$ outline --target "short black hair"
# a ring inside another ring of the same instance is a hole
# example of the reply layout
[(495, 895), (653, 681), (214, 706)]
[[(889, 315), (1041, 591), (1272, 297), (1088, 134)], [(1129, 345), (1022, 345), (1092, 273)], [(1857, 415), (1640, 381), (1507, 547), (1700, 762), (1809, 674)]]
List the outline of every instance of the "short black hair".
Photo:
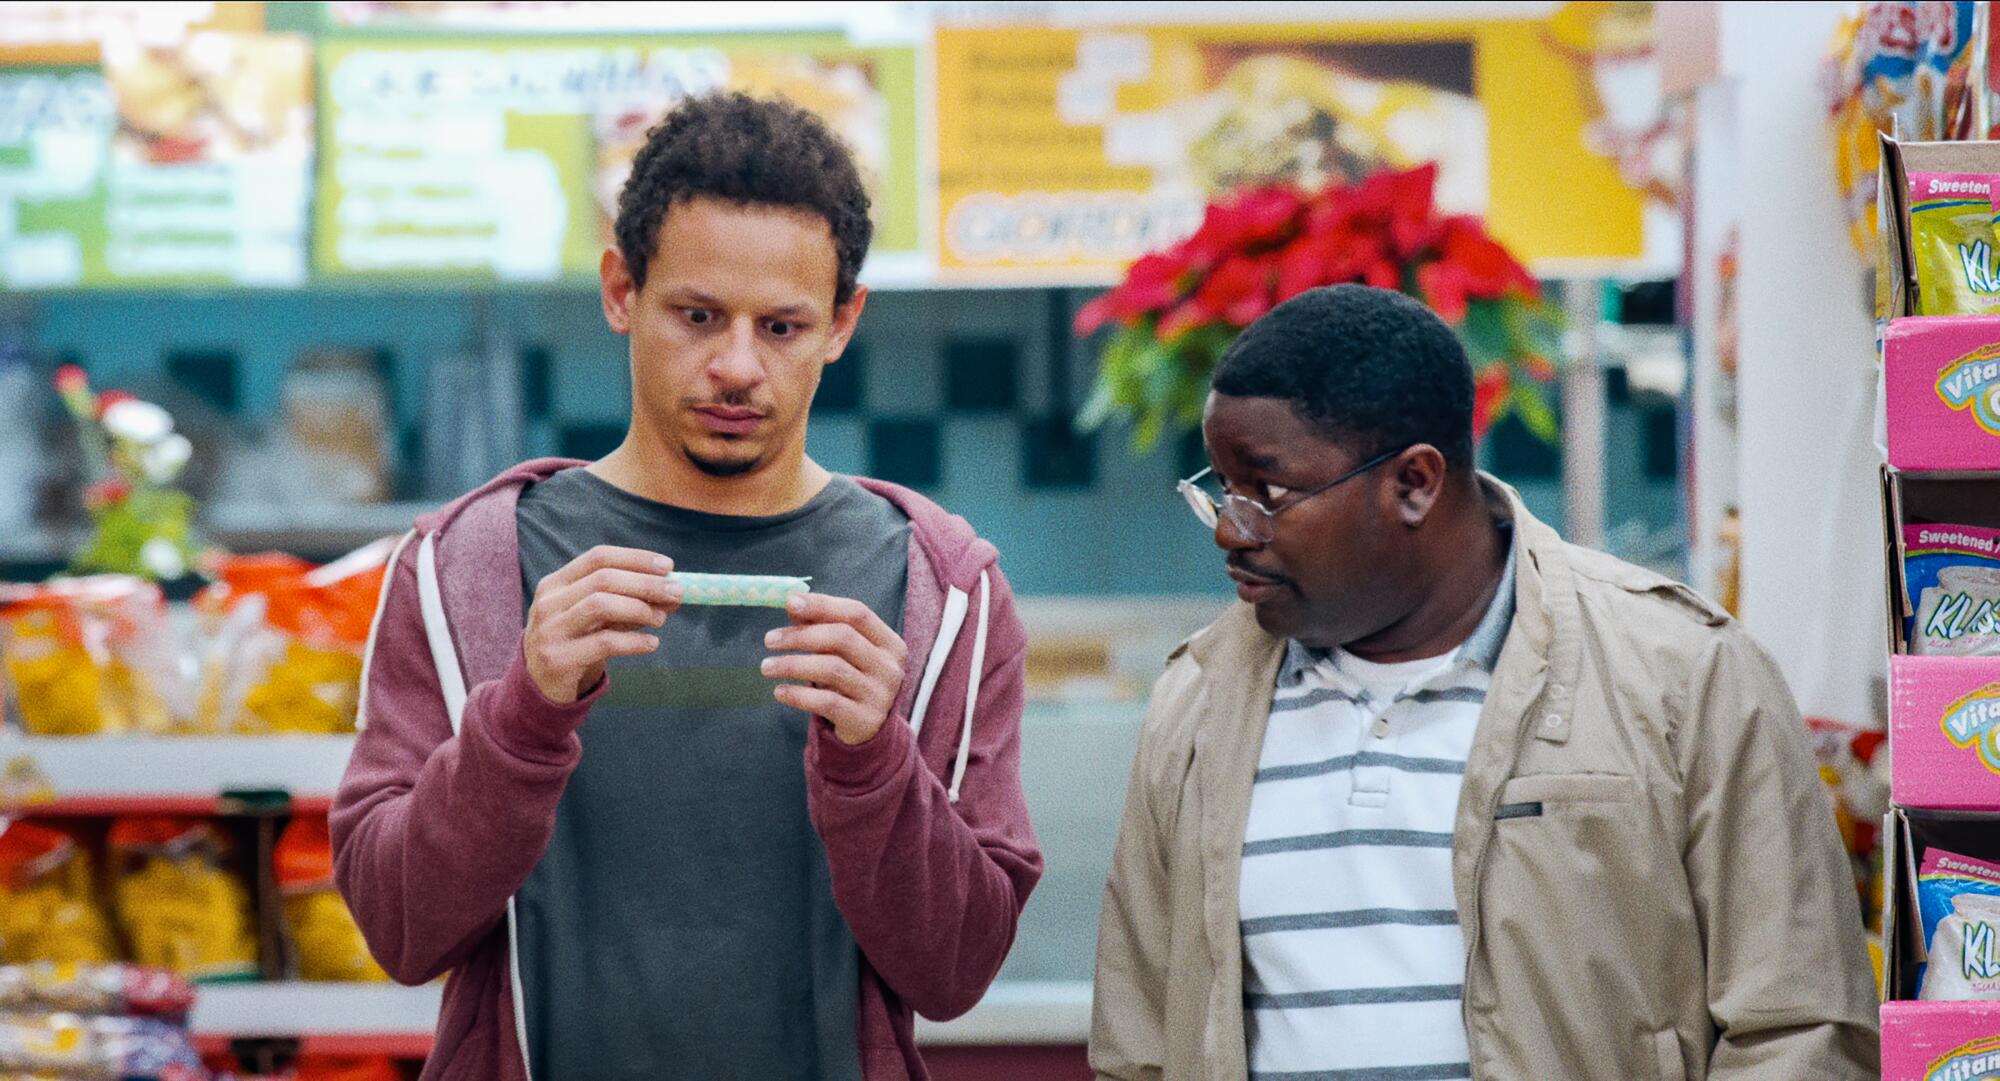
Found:
[(720, 91), (681, 100), (649, 133), (620, 194), (614, 233), (634, 282), (643, 287), (665, 215), (673, 206), (704, 195), (743, 205), (783, 206), (823, 216), (830, 226), (837, 253), (836, 305), (850, 301), (871, 240), (870, 200), (851, 150), (818, 115), (786, 100), (757, 98), (741, 92)]
[(1400, 292), (1352, 284), (1315, 288), (1282, 303), (1244, 330), (1224, 352), (1213, 378), (1213, 390), (1229, 396), (1281, 398), (1331, 439), (1348, 444), (1365, 458), (1419, 443), (1436, 447), (1453, 466), (1469, 466), (1473, 459), (1474, 375), (1465, 349), (1452, 330), (1430, 308)]

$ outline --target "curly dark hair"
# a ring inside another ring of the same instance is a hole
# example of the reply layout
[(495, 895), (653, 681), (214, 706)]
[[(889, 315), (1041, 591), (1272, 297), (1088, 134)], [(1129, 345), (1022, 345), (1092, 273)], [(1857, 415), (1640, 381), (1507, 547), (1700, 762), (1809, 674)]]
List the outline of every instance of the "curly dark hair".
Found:
[(617, 242), (635, 283), (643, 287), (665, 215), (673, 206), (704, 195), (740, 204), (791, 207), (823, 216), (831, 228), (837, 254), (836, 305), (850, 301), (872, 237), (870, 202), (851, 151), (817, 115), (789, 101), (756, 98), (741, 92), (714, 92), (682, 100), (650, 131), (621, 192), (614, 230)]
[(1474, 376), (1467, 354), (1453, 331), (1430, 308), (1400, 292), (1350, 284), (1312, 289), (1280, 305), (1243, 331), (1222, 355), (1212, 383), (1215, 392), (1236, 397), (1267, 397), (1285, 400), (1329, 438), (1349, 445), (1364, 458), (1418, 443), (1435, 446), (1452, 466), (1469, 466), (1473, 460)]

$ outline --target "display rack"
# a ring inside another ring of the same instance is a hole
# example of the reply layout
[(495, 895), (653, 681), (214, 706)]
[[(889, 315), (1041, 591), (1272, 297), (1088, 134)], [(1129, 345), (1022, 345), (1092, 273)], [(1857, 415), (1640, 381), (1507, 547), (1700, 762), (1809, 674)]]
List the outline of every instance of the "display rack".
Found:
[[(355, 744), (352, 736), (201, 737), (31, 737), (0, 733), (0, 766), (8, 777), (17, 813), (70, 818), (146, 814), (202, 815), (325, 813)], [(422, 1058), (430, 1052), (443, 987), (267, 981), (204, 985), (189, 1026), (203, 1052), (219, 1054), (244, 1041), (295, 1041), (301, 1053)], [(1087, 982), (1000, 982), (970, 1013), (948, 1022), (918, 1021), (917, 1041), (935, 1047), (1025, 1047), (1082, 1045), (1089, 1031), (1091, 988)]]
[[(242, 1040), (298, 1038), (302, 1052), (335, 1055), (387, 1055), (397, 1058), (420, 1058), (429, 1054), (443, 986), (347, 985), (288, 982), (204, 986), (191, 1021), (192, 1032), (205, 1052), (219, 1052)], [(919, 1044), (938, 1047), (991, 1046), (1027, 1047), (1080, 1045), (1088, 1038), (1091, 985), (1082, 982), (1000, 983), (969, 1013), (946, 1023), (918, 1019), (916, 1034)]]
[(2000, 862), (2000, 765), (1986, 752), (2000, 708), (1981, 712), (1979, 699), (2000, 697), (2000, 656), (1920, 655), (1954, 652), (1950, 629), (1918, 629), (1932, 644), (1914, 641), (1903, 621), (1921, 612), (1925, 598), (1911, 595), (1905, 526), (1936, 523), (1942, 535), (2000, 528), (2000, 439), (1968, 411), (1955, 410), (1940, 389), (1952, 371), (2000, 346), (2000, 316), (1945, 317), (1917, 315), (1922, 282), (1911, 257), (1907, 174), (1919, 172), (2000, 173), (2000, 142), (1898, 143), (1885, 139), (1881, 182), (1890, 322), (1882, 335), (1883, 531), (1886, 571), (1891, 806), (1884, 828), (1882, 1063), (1884, 1081), (1980, 1076), (2000, 1036), (2000, 1001), (1925, 1001), (1923, 984), (1944, 965), (1963, 966), (1970, 982), (1976, 958), (1929, 954), (1918, 896), (1919, 868), (1932, 848), (1977, 861)]
[(191, 1031), (204, 1053), (222, 1052), (238, 1041), (257, 1039), (298, 1039), (303, 1053), (334, 1055), (386, 1055), (396, 1058), (422, 1058), (429, 1054), (442, 994), (441, 983), (413, 988), (394, 985), (359, 985), (288, 982), (203, 986), (190, 1022)]
[(217, 815), (251, 802), (264, 807), (276, 801), (299, 813), (325, 813), (353, 748), (353, 736), (179, 737), (116, 736), (77, 738), (24, 736), (0, 732), (0, 764), (25, 809), (39, 815), (91, 816), (133, 814)]

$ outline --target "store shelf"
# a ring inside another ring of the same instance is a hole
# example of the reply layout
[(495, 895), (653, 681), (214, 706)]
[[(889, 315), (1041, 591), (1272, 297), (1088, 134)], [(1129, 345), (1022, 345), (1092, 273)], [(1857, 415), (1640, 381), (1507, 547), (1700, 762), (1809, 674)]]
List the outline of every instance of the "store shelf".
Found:
[(0, 565), (60, 563), (66, 560), (74, 539), (44, 528), (34, 528), (25, 531), (0, 534)]
[(933, 1022), (918, 1018), (916, 1032), (918, 1043), (935, 1046), (974, 1045), (997, 1046), (1031, 1046), (1082, 1044), (1088, 1040), (1091, 1010), (1091, 983), (1081, 981), (1054, 982), (1003, 982), (995, 984), (977, 1007), (951, 1022)]
[[(203, 1051), (223, 1051), (232, 1040), (267, 1038), (300, 1039), (304, 1051), (328, 1054), (379, 1054), (415, 1058), (428, 1053), (441, 1000), (442, 985), (409, 988), (385, 984), (282, 983), (203, 986), (190, 1024)], [(983, 1002), (964, 1017), (942, 1024), (918, 1019), (918, 1042), (932, 1046), (1033, 1046), (1082, 1044), (1089, 1034), (1090, 984), (1066, 983), (1003, 983), (995, 986)]]
[(208, 537), (234, 551), (276, 550), (320, 555), (344, 553), (386, 536), (400, 535), (411, 528), (415, 518), (436, 508), (422, 501), (375, 504), (300, 504), (294, 505), (214, 504), (204, 510), (202, 526)]
[(0, 737), (0, 769), (6, 770), (10, 785), (32, 788), (29, 798), (36, 813), (86, 815), (133, 813), (200, 814), (216, 812), (225, 793), (281, 790), (291, 795), (295, 810), (325, 811), (344, 771), (355, 740), (350, 736), (188, 737), (27, 737), (9, 734)]
[(441, 983), (412, 988), (391, 984), (321, 984), (289, 982), (277, 983), (211, 985), (202, 987), (190, 1022), (191, 1031), (204, 1052), (225, 1050), (232, 1040), (264, 1038), (300, 1038), (303, 1052), (336, 1055), (384, 1054), (404, 1059), (428, 1055), (443, 992)]

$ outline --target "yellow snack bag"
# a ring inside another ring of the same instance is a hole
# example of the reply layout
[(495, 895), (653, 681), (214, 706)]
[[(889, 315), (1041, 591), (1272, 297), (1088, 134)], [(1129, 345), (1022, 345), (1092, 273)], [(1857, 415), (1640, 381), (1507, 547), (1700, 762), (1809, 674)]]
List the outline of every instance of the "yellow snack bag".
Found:
[(0, 964), (105, 962), (116, 959), (117, 952), (109, 922), (99, 904), (89, 853), (68, 833), (31, 822), (15, 820), (0, 828)]
[(283, 832), (274, 851), (274, 870), (282, 895), (286, 920), (296, 951), (299, 978), (310, 981), (383, 982), (390, 978), (373, 958), (347, 906), (332, 884), (332, 848), (325, 816), (295, 816)]
[(39, 585), (0, 585), (0, 657), (19, 704), (22, 727), (28, 734), (65, 736), (173, 730), (189, 709), (163, 595), (155, 584), (129, 576), (106, 575), (55, 580)]
[(199, 715), (206, 730), (248, 733), (338, 733), (354, 731), (363, 653), (393, 542), (371, 545), (323, 567), (283, 554), (226, 557), (207, 568), (218, 581), (195, 599), (210, 626), (202, 667)]
[(1994, 177), (1986, 174), (1909, 173), (1911, 234), (1918, 275), (1919, 315), (1972, 315), (2000, 311), (2000, 276), (1996, 275), (1991, 196)]
[(212, 823), (194, 818), (120, 818), (111, 827), (110, 839), (115, 865), (114, 896), (119, 920), (137, 963), (166, 969), (199, 982), (255, 978), (258, 955), (249, 891), (243, 881), (226, 869), (230, 846), (226, 838)]

